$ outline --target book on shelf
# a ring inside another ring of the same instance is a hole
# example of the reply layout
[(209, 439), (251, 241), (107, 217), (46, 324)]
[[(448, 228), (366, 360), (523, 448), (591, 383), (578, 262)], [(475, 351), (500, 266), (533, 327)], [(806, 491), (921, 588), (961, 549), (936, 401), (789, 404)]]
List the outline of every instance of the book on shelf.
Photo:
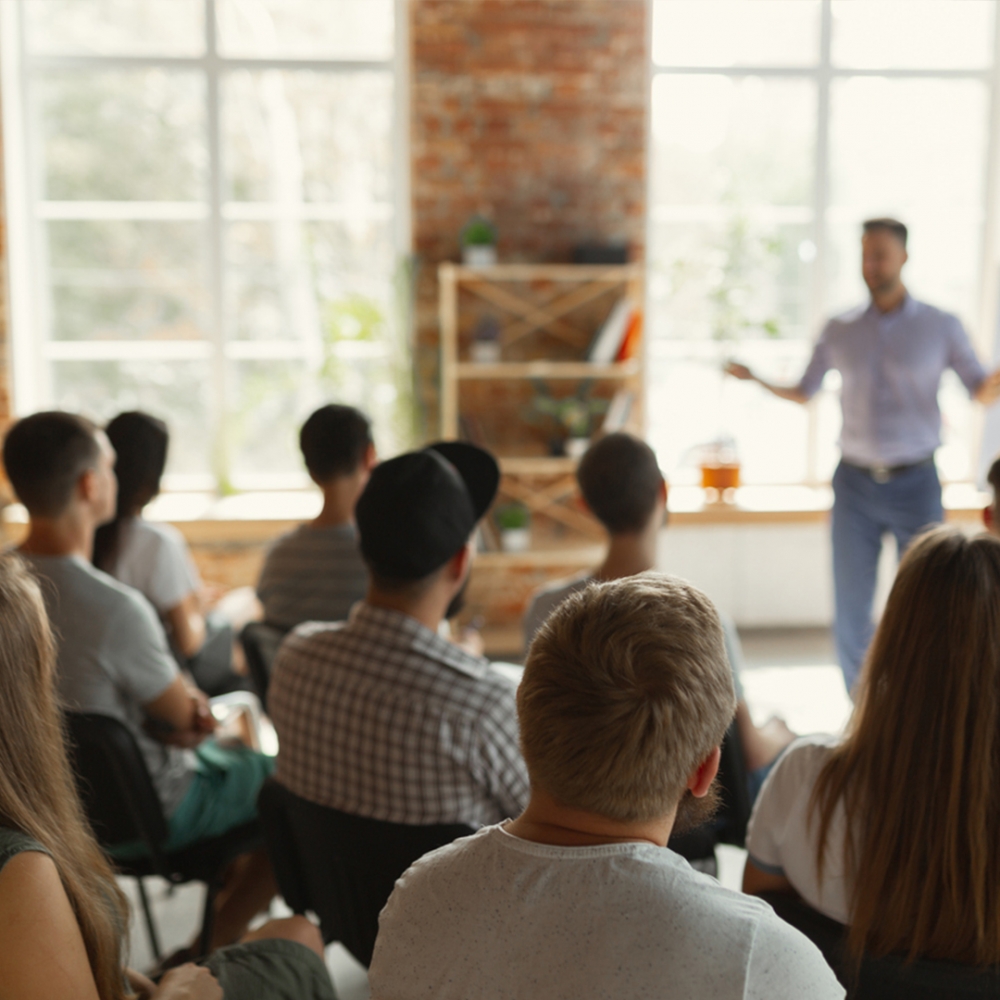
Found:
[(631, 413), (635, 398), (635, 393), (627, 389), (620, 389), (613, 397), (606, 412), (600, 430), (601, 435), (610, 434), (622, 430), (625, 426)]
[(616, 363), (630, 360), (638, 355), (641, 340), (643, 323), (642, 309), (635, 308), (632, 312), (630, 319), (615, 359)]
[(638, 312), (634, 303), (626, 296), (617, 301), (593, 338), (587, 353), (587, 360), (596, 364), (607, 364), (613, 362), (620, 350), (629, 328), (633, 315)]

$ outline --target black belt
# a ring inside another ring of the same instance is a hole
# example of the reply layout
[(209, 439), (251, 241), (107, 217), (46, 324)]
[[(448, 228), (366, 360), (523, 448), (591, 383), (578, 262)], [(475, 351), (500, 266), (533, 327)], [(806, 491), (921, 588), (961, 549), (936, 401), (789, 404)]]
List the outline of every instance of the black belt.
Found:
[(867, 474), (877, 483), (883, 484), (910, 470), (934, 465), (934, 455), (916, 462), (893, 466), (861, 466), (842, 459), (842, 464)]

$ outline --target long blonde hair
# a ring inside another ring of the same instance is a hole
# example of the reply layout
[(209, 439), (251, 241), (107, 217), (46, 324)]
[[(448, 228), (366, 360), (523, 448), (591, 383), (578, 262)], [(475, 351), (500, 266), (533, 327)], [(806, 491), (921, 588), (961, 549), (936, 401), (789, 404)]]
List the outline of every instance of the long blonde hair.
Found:
[(51, 853), (78, 922), (101, 1000), (123, 1000), (128, 997), (123, 976), (123, 937), (128, 921), (127, 903), (84, 818), (67, 758), (66, 747), (54, 691), (54, 645), (39, 588), (17, 555), (0, 556), (0, 824), (33, 837)]
[(890, 953), (984, 965), (1000, 962), (1000, 541), (985, 535), (970, 539), (953, 528), (936, 528), (917, 539), (904, 557), (862, 674), (860, 697), (845, 740), (821, 771), (811, 802), (819, 823), (817, 864), (821, 873), (834, 809), (842, 801), (846, 814), (845, 864), (851, 890), (849, 949), (855, 957)]

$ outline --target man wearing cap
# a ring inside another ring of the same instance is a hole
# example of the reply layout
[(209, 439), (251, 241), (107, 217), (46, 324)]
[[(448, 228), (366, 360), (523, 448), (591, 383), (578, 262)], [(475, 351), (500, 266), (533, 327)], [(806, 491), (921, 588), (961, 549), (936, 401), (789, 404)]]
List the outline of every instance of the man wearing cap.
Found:
[(280, 741), (276, 778), (292, 792), (314, 803), (376, 820), (415, 825), (461, 823), (478, 827), (518, 815), (528, 800), (528, 776), (519, 750), (514, 685), (483, 660), (439, 636), (437, 627), (459, 607), (474, 554), (473, 531), (495, 496), (500, 469), (490, 454), (466, 443), (445, 442), (389, 460), (376, 467), (355, 508), (361, 552), (370, 572), (369, 590), (344, 623), (305, 623), (294, 630), (279, 649), (269, 692), (269, 707)]

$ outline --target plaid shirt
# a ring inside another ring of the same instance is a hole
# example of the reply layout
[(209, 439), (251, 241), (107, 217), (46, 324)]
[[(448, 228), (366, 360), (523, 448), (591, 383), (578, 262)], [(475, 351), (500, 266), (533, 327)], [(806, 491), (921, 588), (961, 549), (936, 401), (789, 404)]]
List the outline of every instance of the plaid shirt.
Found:
[(494, 671), (485, 659), (468, 654), (407, 615), (360, 602), (345, 623), (303, 623), (284, 641), (277, 657), (267, 702), (280, 742), (276, 776), (281, 783), (304, 799), (360, 816), (406, 824), (465, 823), (474, 826), (492, 824), (519, 813), (527, 802), (529, 785), (519, 748), (514, 684)]

